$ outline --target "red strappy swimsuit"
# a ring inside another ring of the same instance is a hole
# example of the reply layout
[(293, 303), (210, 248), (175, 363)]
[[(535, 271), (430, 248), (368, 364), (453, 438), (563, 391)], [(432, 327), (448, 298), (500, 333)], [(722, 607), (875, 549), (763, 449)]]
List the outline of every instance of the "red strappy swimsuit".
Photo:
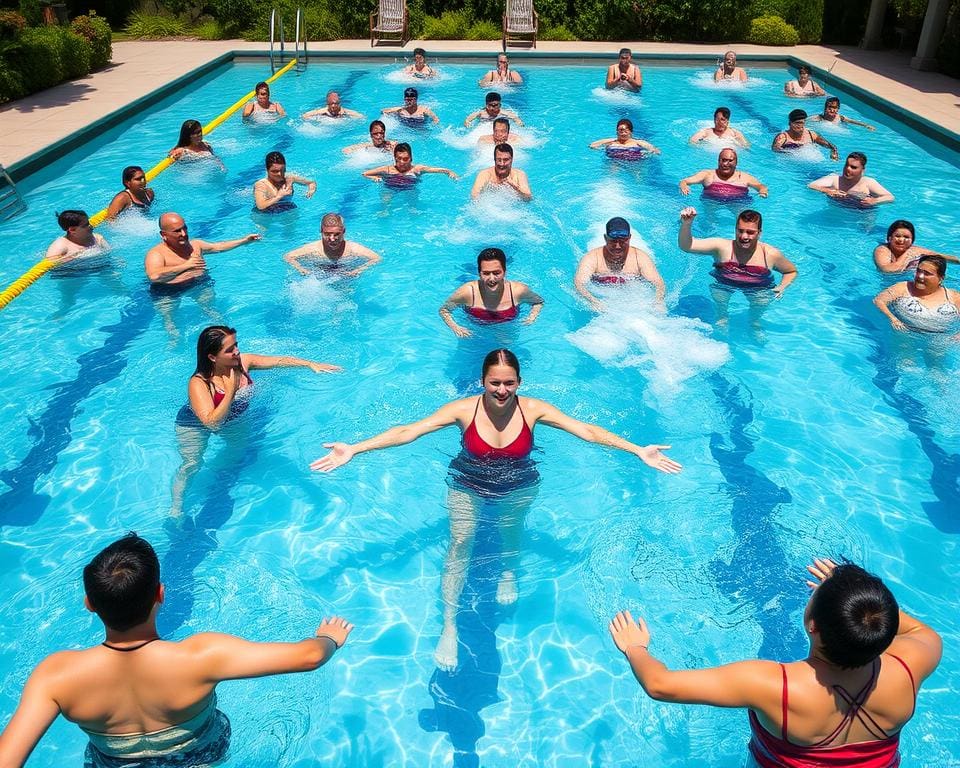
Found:
[(509, 445), (499, 448), (489, 445), (479, 434), (476, 427), (476, 417), (483, 399), (482, 394), (478, 399), (473, 419), (464, 432), (462, 438), (463, 447), (470, 456), (475, 458), (494, 459), (510, 458), (515, 459), (525, 458), (531, 453), (533, 446), (533, 435), (524, 417), (518, 399), (516, 408), (520, 411), (522, 422), (521, 431)]
[(507, 283), (509, 289), (510, 295), (511, 306), (503, 310), (497, 309), (488, 309), (482, 306), (473, 306), (476, 299), (476, 291), (471, 283), (471, 305), (465, 308), (466, 313), (477, 321), (488, 324), (505, 322), (513, 320), (517, 318), (519, 314), (519, 309), (515, 302), (512, 287), (512, 283)]

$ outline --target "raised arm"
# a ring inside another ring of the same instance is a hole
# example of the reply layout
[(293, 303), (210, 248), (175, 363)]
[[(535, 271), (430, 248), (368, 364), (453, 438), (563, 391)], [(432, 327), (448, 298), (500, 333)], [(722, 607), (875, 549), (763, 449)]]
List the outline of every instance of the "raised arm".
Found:
[(838, 186), (838, 174), (831, 174), (822, 177), (811, 182), (807, 185), (809, 189), (823, 193), (831, 197), (835, 197), (839, 191)]
[(216, 242), (212, 243), (207, 241), (193, 239), (194, 244), (199, 247), (202, 252), (217, 253), (224, 252), (232, 249), (261, 239), (260, 233), (252, 233), (234, 240)]
[(604, 138), (590, 143), (589, 148), (593, 149), (597, 149), (605, 146), (617, 140), (614, 138)]
[(267, 369), (279, 367), (305, 367), (316, 373), (330, 373), (343, 371), (341, 367), (336, 365), (317, 362), (293, 356), (273, 356), (243, 353), (241, 357), (242, 363), (247, 370), (260, 369)]
[(428, 173), (445, 174), (449, 177), (455, 180), (459, 180), (459, 176), (452, 170), (443, 167), (439, 167), (421, 165), (415, 166), (414, 170), (419, 173)]
[(189, 381), (188, 388), (188, 398), (191, 409), (202, 424), (209, 429), (217, 430), (229, 416), (231, 406), (236, 394), (239, 384), (239, 374), (235, 369), (231, 368), (226, 378), (224, 386), (224, 396), (219, 404), (214, 406), (208, 383), (198, 376), (192, 376)]
[(268, 209), (293, 193), (293, 188), (288, 177), (287, 182), (279, 189), (273, 188), (273, 195), (270, 194), (272, 185), (266, 179), (258, 180), (254, 186), (254, 200), (256, 208), (261, 211)]
[(692, 236), (692, 223), (697, 214), (696, 210), (690, 206), (680, 211), (680, 226), (678, 236), (678, 245), (684, 252), (702, 254), (716, 257), (722, 247), (727, 241), (720, 238), (709, 238), (697, 239)]
[(446, 325), (454, 332), (456, 336), (461, 338), (471, 336), (472, 332), (468, 329), (460, 325), (454, 320), (452, 312), (458, 307), (467, 305), (470, 301), (470, 296), (469, 289), (472, 284), (468, 283), (461, 286), (449, 296), (439, 310), (439, 314)]
[(53, 690), (54, 679), (66, 673), (60, 660), (62, 654), (56, 654), (42, 661), (27, 680), (17, 707), (13, 715), (0, 735), (0, 765), (4, 768), (19, 768), (25, 764), (32, 751), (60, 713), (60, 708)]
[(533, 197), (529, 184), (527, 176), (525, 172), (518, 169), (514, 169), (506, 181), (517, 193), (522, 200), (529, 202)]
[(514, 297), (518, 304), (527, 304), (531, 305), (531, 310), (527, 318), (524, 322), (524, 325), (530, 325), (534, 323), (542, 310), (544, 303), (544, 299), (538, 294), (532, 290), (524, 283), (516, 282), (512, 282)]
[(299, 184), (307, 187), (305, 194), (305, 198), (310, 198), (315, 194), (317, 185), (316, 182), (305, 177), (294, 174), (288, 174), (287, 179), (290, 184)]
[(250, 101), (245, 104), (242, 113), (242, 119), (246, 119), (250, 117), (253, 112), (255, 105), (256, 101)]
[(145, 258), (145, 271), (149, 280), (154, 283), (168, 283), (175, 279), (178, 275), (191, 270), (204, 268), (205, 263), (200, 250), (196, 250), (190, 257), (178, 264), (170, 266), (164, 266), (164, 256), (155, 248), (149, 251)]

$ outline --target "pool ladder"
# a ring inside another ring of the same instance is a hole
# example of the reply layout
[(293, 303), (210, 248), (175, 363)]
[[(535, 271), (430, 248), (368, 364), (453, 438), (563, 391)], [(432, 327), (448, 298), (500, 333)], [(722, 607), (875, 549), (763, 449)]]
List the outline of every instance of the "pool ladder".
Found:
[(14, 182), (2, 165), (0, 165), (0, 221), (5, 221), (15, 216), (24, 211), (27, 207)]
[[(284, 65), (285, 47), (284, 28), (282, 14), (275, 8), (271, 10), (270, 23), (270, 56), (271, 72), (275, 74), (277, 70)], [(294, 56), (296, 60), (296, 70), (301, 73), (306, 70), (308, 56), (307, 51), (307, 42), (305, 26), (305, 19), (302, 8), (298, 7), (296, 12), (295, 27)], [(279, 37), (279, 51), (275, 50)]]

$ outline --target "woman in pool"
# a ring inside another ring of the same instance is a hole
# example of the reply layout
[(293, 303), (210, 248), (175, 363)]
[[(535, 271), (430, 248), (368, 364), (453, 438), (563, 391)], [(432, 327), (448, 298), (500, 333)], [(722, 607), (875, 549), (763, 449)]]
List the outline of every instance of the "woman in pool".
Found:
[(714, 82), (729, 81), (743, 82), (748, 79), (747, 73), (741, 68), (737, 66), (737, 57), (735, 51), (727, 51), (724, 55), (722, 62), (714, 74)]
[(255, 87), (255, 99), (245, 105), (242, 114), (242, 119), (246, 120), (255, 117), (259, 119), (265, 118), (275, 120), (286, 116), (285, 109), (277, 102), (271, 101), (269, 85), (265, 82), (259, 82)]
[(591, 149), (604, 148), (608, 156), (615, 159), (632, 160), (639, 160), (647, 154), (662, 154), (660, 150), (650, 143), (633, 137), (633, 123), (628, 119), (620, 119), (616, 125), (616, 137), (594, 141), (589, 145)]
[(154, 191), (147, 186), (147, 181), (143, 169), (138, 166), (127, 166), (122, 173), (122, 181), (124, 189), (115, 195), (107, 210), (106, 218), (112, 219), (128, 208), (137, 209), (147, 214), (155, 196)]
[(393, 152), (395, 161), (394, 165), (384, 165), (365, 171), (361, 174), (375, 183), (383, 182), (388, 186), (395, 188), (407, 188), (418, 182), (420, 174), (429, 173), (443, 173), (455, 180), (459, 178), (456, 173), (449, 169), (418, 164), (413, 164), (411, 146), (404, 141), (396, 145)]
[(270, 213), (277, 213), (295, 208), (295, 203), (290, 199), (293, 195), (295, 183), (308, 187), (305, 193), (306, 198), (311, 198), (316, 190), (316, 183), (304, 177), (286, 172), (286, 162), (284, 157), (280, 152), (274, 151), (267, 154), (265, 159), (266, 177), (256, 182), (254, 186), (254, 197), (257, 210)]
[(913, 224), (906, 220), (896, 220), (888, 228), (886, 236), (886, 243), (878, 245), (873, 252), (874, 263), (879, 271), (887, 273), (899, 273), (915, 269), (921, 256), (928, 255), (940, 256), (946, 261), (954, 263), (960, 263), (960, 259), (954, 256), (939, 253), (915, 244), (915, 229)]
[(180, 409), (175, 422), (176, 435), (182, 461), (173, 481), (171, 515), (180, 516), (187, 482), (198, 470), (211, 430), (216, 431), (228, 420), (246, 409), (254, 383), (248, 371), (281, 367), (307, 367), (315, 373), (339, 372), (341, 367), (290, 356), (271, 356), (240, 353), (235, 329), (219, 325), (205, 328), (198, 337), (196, 368), (188, 383), (188, 403)]
[(223, 164), (215, 154), (210, 144), (203, 140), (203, 132), (201, 124), (197, 121), (191, 119), (184, 122), (181, 127), (178, 143), (168, 154), (171, 159), (179, 161), (191, 161), (205, 159), (214, 159), (223, 169)]
[(535, 497), (539, 476), (530, 455), (533, 448), (533, 432), (537, 422), (566, 431), (586, 441), (616, 448), (634, 454), (649, 466), (667, 473), (679, 473), (681, 465), (661, 453), (665, 445), (638, 446), (598, 426), (573, 419), (546, 402), (516, 395), (521, 382), (519, 361), (510, 350), (500, 349), (490, 352), (483, 361), (481, 380), (484, 394), (450, 402), (431, 415), (415, 423), (399, 426), (352, 445), (338, 442), (323, 444), (332, 451), (311, 464), (311, 469), (328, 472), (349, 462), (356, 454), (407, 444), (422, 436), (454, 424), (461, 429), (463, 449), (450, 465), (448, 504), (452, 541), (446, 557), (442, 586), (444, 616), (442, 633), (434, 657), (439, 668), (451, 670), (457, 667), (457, 642), (456, 613), (472, 550), (479, 510), (484, 501), (495, 503), (500, 522), (504, 567), (495, 598), (503, 605), (517, 601), (516, 569), (524, 516)]
[(507, 55), (504, 53), (499, 53), (497, 59), (496, 69), (490, 71), (478, 81), (478, 85), (484, 87), (493, 85), (514, 84), (519, 84), (523, 82), (523, 78), (517, 71), (510, 69)]
[(934, 630), (902, 611), (884, 582), (855, 565), (817, 559), (808, 569), (817, 581), (808, 583), (813, 589), (802, 620), (811, 645), (806, 659), (785, 664), (768, 661), (743, 661), (714, 668), (672, 671), (650, 653), (651, 634), (642, 618), (636, 624), (628, 611), (620, 611), (608, 626), (617, 648), (625, 655), (638, 682), (651, 698), (662, 701), (748, 709), (751, 734), (749, 749), (759, 768), (835, 767), (892, 768), (899, 765), (899, 732), (914, 714), (919, 685), (936, 669), (942, 654), (942, 640)]
[(874, 303), (881, 312), (888, 317), (893, 328), (898, 331), (912, 330), (931, 333), (947, 333), (960, 319), (960, 294), (949, 290), (943, 285), (946, 274), (946, 263), (942, 256), (925, 255), (919, 258), (913, 280), (898, 283), (880, 292), (874, 299)]
[(801, 65), (798, 70), (798, 77), (794, 80), (788, 81), (784, 86), (784, 91), (787, 96), (798, 98), (817, 97), (826, 95), (825, 91), (816, 83), (810, 77), (811, 73), (809, 68), (805, 65)]

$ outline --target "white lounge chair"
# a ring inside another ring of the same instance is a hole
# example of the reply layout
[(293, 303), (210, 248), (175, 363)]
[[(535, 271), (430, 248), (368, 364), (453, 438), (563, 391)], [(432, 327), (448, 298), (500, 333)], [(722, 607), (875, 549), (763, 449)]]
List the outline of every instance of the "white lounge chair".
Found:
[(533, 0), (507, 0), (503, 20), (503, 50), (505, 51), (508, 44), (521, 44), (535, 48), (538, 29), (538, 16), (533, 4)]
[(379, 0), (379, 9), (370, 13), (370, 38), (372, 47), (381, 42), (398, 42), (402, 47), (409, 40), (408, 31), (408, 17), (406, 0)]

